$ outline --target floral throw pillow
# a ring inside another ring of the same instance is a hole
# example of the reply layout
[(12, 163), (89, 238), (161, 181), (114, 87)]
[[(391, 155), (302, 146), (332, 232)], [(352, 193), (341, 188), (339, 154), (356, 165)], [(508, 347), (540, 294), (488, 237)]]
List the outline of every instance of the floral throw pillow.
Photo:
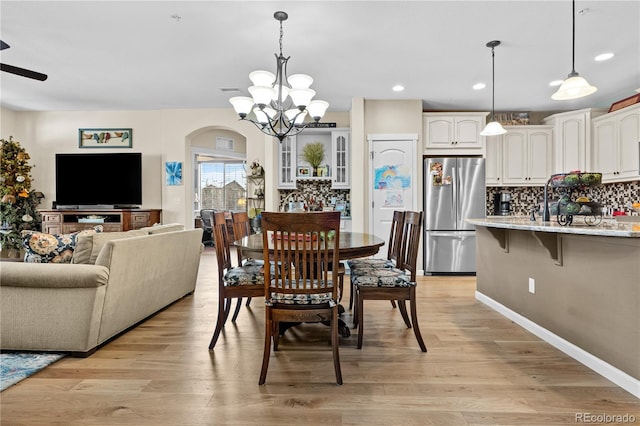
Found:
[(23, 246), (25, 249), (25, 255), (24, 262), (33, 263), (70, 263), (72, 258), (78, 236), (95, 234), (103, 231), (103, 225), (92, 227), (94, 228), (68, 234), (50, 234), (34, 231), (23, 231), (21, 235), (23, 239)]

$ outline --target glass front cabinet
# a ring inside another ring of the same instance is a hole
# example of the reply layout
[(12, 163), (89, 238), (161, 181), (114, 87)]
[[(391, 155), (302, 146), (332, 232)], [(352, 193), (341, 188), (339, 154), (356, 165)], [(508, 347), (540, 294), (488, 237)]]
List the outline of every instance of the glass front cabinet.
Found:
[[(288, 137), (279, 144), (278, 155), (278, 189), (296, 189), (296, 179), (330, 179), (332, 188), (341, 189), (350, 189), (350, 129), (320, 129), (312, 128), (303, 130), (300, 134)], [(304, 148), (308, 143), (322, 142), (325, 147), (325, 157), (322, 166), (323, 174), (314, 177), (312, 171), (302, 155)]]

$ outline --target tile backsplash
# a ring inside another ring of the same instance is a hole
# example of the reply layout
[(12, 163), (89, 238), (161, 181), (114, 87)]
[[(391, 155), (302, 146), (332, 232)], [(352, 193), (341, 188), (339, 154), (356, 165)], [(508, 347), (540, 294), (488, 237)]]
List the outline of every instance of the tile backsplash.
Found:
[[(640, 202), (640, 180), (630, 182), (605, 184), (596, 187), (592, 187), (578, 195), (584, 195), (599, 203), (603, 206), (612, 208), (615, 210), (624, 210), (628, 215), (631, 211), (630, 204), (634, 202)], [(511, 206), (513, 215), (523, 215), (528, 216), (532, 208), (542, 202), (544, 190), (542, 185), (538, 187), (487, 187), (487, 196), (486, 201), (487, 211), (487, 215), (494, 215), (494, 194), (504, 191), (511, 193)], [(550, 195), (550, 199), (557, 199), (558, 195), (553, 190), (549, 190)]]
[(286, 211), (289, 202), (304, 202), (306, 207), (312, 210), (329, 206), (332, 202), (343, 202), (348, 203), (350, 200), (350, 190), (346, 189), (331, 189), (331, 178), (325, 179), (300, 179), (296, 181), (296, 189), (279, 189), (279, 211)]

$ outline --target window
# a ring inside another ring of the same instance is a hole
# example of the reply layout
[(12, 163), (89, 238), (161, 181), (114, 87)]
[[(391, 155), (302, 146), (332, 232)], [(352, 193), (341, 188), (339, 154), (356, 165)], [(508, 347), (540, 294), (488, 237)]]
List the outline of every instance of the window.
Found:
[(243, 161), (235, 160), (228, 160), (212, 157), (198, 156), (195, 182), (197, 186), (196, 191), (196, 201), (195, 210), (206, 209), (214, 209), (220, 211), (246, 211), (246, 174)]

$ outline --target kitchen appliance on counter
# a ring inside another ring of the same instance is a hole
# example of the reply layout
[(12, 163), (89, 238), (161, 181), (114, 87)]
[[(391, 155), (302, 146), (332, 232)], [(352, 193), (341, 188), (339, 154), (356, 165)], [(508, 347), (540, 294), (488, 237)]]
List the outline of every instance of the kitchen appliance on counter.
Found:
[(511, 193), (505, 191), (501, 191), (501, 192), (494, 194), (494, 214), (504, 216), (511, 215)]
[(465, 222), (466, 218), (486, 218), (485, 168), (484, 159), (477, 157), (443, 157), (441, 158), (425, 158), (424, 163), (424, 200), (425, 222), (424, 266), (425, 274), (462, 274), (473, 275), (476, 271), (475, 227)]

